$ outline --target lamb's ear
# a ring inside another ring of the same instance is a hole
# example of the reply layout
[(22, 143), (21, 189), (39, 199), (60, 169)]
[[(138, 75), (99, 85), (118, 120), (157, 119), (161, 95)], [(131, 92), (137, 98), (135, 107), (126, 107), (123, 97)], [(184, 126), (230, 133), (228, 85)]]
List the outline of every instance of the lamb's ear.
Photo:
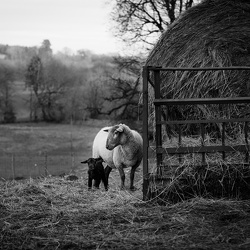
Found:
[(103, 163), (103, 159), (100, 157), (99, 157), (94, 160), (98, 161), (102, 161)]
[(109, 129), (105, 129), (102, 131), (106, 132), (109, 132)]
[(83, 161), (81, 162), (82, 164), (87, 163), (88, 163), (88, 160)]

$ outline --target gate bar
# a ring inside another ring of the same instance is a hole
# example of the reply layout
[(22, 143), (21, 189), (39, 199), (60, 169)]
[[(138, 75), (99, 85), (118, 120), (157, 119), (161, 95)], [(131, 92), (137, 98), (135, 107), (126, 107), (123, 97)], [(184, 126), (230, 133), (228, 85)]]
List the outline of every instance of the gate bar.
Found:
[[(156, 125), (155, 127), (156, 131), (155, 138), (156, 144), (156, 148), (161, 148), (162, 146), (162, 126), (159, 122), (161, 121), (161, 116), (162, 110), (161, 106), (157, 105), (159, 106), (155, 106), (155, 117)], [(154, 73), (155, 92), (155, 99), (160, 99), (161, 97), (161, 87), (160, 68), (157, 69), (159, 70), (155, 70)], [(157, 165), (157, 173), (158, 175), (162, 175), (162, 171), (161, 167), (162, 163), (162, 155), (161, 153), (157, 153), (156, 155)]]
[(147, 198), (147, 192), (149, 183), (148, 176), (148, 149), (149, 145), (148, 138), (148, 68), (144, 66), (143, 69), (143, 200), (146, 200)]
[[(233, 66), (229, 67), (206, 67), (202, 68), (186, 67), (181, 68), (175, 67), (161, 68), (161, 71), (209, 71), (226, 70), (250, 70), (250, 66)], [(159, 67), (153, 66), (148, 66), (148, 69), (154, 71), (158, 69), (159, 69)]]
[(181, 99), (156, 99), (153, 103), (157, 106), (164, 105), (185, 105), (204, 104), (228, 104), (229, 101), (231, 103), (229, 104), (238, 103), (249, 103), (249, 97), (228, 97), (224, 98), (199, 98)]

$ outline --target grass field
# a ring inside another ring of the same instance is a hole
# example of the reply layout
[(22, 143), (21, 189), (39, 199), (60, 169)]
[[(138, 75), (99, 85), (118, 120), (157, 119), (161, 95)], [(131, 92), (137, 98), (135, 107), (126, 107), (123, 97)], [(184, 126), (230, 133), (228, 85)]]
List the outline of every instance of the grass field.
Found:
[[(97, 132), (104, 126), (110, 125), (110, 121), (89, 120), (80, 125), (61, 124), (35, 123), (20, 123), (8, 125), (0, 125), (0, 179), (12, 179), (13, 175), (12, 164), (14, 154), (15, 170), (14, 168), (15, 178), (26, 178), (44, 176), (47, 174), (52, 175), (59, 175), (73, 173), (79, 176), (84, 176), (87, 171), (87, 165), (79, 163), (92, 156), (92, 146), (93, 140)], [(142, 177), (142, 169), (139, 168), (137, 178), (139, 187), (143, 182), (139, 180), (138, 176)], [(118, 171), (112, 171), (111, 174), (114, 178), (119, 177)], [(129, 175), (129, 169), (125, 170), (126, 175)], [(44, 168), (46, 160), (47, 169)], [(45, 151), (47, 156), (45, 159)]]
[(45, 172), (44, 168), (46, 163), (49, 174), (56, 175), (72, 171), (76, 171), (84, 167), (79, 162), (92, 156), (92, 143), (95, 135), (103, 125), (107, 125), (108, 122), (102, 121), (88, 121), (83, 124), (79, 125), (62, 124), (32, 123), (23, 123), (0, 125), (0, 177), (7, 179), (12, 177), (13, 173), (12, 166), (14, 160), (15, 170), (15, 177), (33, 177), (43, 175)]

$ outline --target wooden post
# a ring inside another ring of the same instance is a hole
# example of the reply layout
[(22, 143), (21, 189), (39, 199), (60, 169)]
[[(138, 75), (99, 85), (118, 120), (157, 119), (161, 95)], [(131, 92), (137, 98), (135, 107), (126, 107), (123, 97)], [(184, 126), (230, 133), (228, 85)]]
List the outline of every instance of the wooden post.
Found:
[(148, 69), (145, 65), (143, 68), (143, 200), (147, 200), (148, 190), (149, 182), (148, 177), (149, 179), (148, 166), (148, 148), (149, 144), (148, 139)]
[[(202, 123), (200, 124), (201, 128), (201, 146), (204, 147), (205, 145), (205, 127), (204, 123)], [(202, 152), (202, 165), (205, 165), (206, 164), (206, 160), (205, 157), (206, 159), (205, 154), (205, 152)]]
[(245, 141), (247, 150), (245, 154), (245, 162), (248, 163), (249, 163), (249, 149), (248, 134), (248, 122), (245, 122), (244, 126), (245, 125), (244, 129), (245, 137)]
[(74, 169), (75, 163), (75, 152), (72, 152), (71, 155), (71, 171), (75, 170)]
[(73, 137), (72, 130), (73, 120), (71, 115), (70, 130), (70, 141), (71, 155), (71, 170), (73, 170), (74, 166), (74, 159), (73, 144)]
[(47, 157), (47, 151), (45, 151), (45, 155), (44, 164), (45, 176), (49, 175), (48, 174), (48, 168), (47, 163), (47, 159), (48, 155)]
[[(222, 125), (222, 145), (224, 148), (225, 144), (225, 122), (223, 122)], [(225, 151), (222, 152), (222, 158), (224, 162), (226, 158), (226, 156)]]
[(12, 171), (12, 177), (14, 181), (15, 178), (15, 156), (16, 155), (12, 154), (12, 159), (11, 163)]
[[(181, 147), (182, 141), (182, 131), (181, 124), (178, 124), (178, 146)], [(179, 154), (178, 158), (179, 160), (180, 165), (182, 162), (182, 154)]]

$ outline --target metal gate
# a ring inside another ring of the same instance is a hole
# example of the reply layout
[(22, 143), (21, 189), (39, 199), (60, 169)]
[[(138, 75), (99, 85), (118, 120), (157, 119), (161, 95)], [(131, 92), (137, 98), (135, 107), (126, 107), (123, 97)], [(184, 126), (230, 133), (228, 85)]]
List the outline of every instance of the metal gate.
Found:
[[(245, 160), (243, 164), (249, 164), (249, 144), (248, 135), (250, 118), (219, 119), (199, 120), (174, 120), (168, 121), (162, 120), (161, 108), (165, 105), (193, 105), (216, 104), (220, 104), (225, 105), (229, 104), (250, 103), (250, 97), (224, 98), (212, 98), (182, 99), (163, 99), (161, 96), (161, 83), (161, 76), (161, 72), (168, 71), (198, 71), (243, 70), (250, 70), (250, 67), (229, 67), (207, 68), (166, 68), (145, 66), (143, 69), (143, 153), (143, 197), (145, 201), (148, 197), (148, 189), (151, 175), (163, 176), (164, 168), (168, 168), (170, 166), (164, 166), (162, 163), (164, 155), (176, 155), (178, 156), (192, 153), (195, 154), (200, 154), (202, 159), (202, 165), (206, 165), (206, 154), (220, 152), (224, 161), (228, 152), (237, 151), (245, 153)], [(178, 129), (178, 145), (163, 147), (162, 128), (163, 124), (174, 125), (180, 127), (187, 124), (195, 124), (200, 127), (201, 144), (197, 146), (182, 146), (182, 130)], [(244, 130), (244, 143), (231, 145), (226, 145), (225, 140), (225, 127), (227, 123), (235, 123), (235, 122), (243, 124)], [(148, 89), (150, 83), (154, 89), (154, 101), (153, 101), (155, 112), (155, 145), (150, 147), (148, 138), (149, 138), (148, 122), (149, 114), (148, 108), (149, 102), (149, 96)], [(213, 145), (208, 146), (204, 144), (205, 135), (204, 125), (214, 123), (221, 124), (221, 145)], [(156, 169), (156, 173), (151, 173), (149, 170), (149, 151), (153, 149), (155, 153)], [(181, 156), (180, 159), (181, 164)]]

